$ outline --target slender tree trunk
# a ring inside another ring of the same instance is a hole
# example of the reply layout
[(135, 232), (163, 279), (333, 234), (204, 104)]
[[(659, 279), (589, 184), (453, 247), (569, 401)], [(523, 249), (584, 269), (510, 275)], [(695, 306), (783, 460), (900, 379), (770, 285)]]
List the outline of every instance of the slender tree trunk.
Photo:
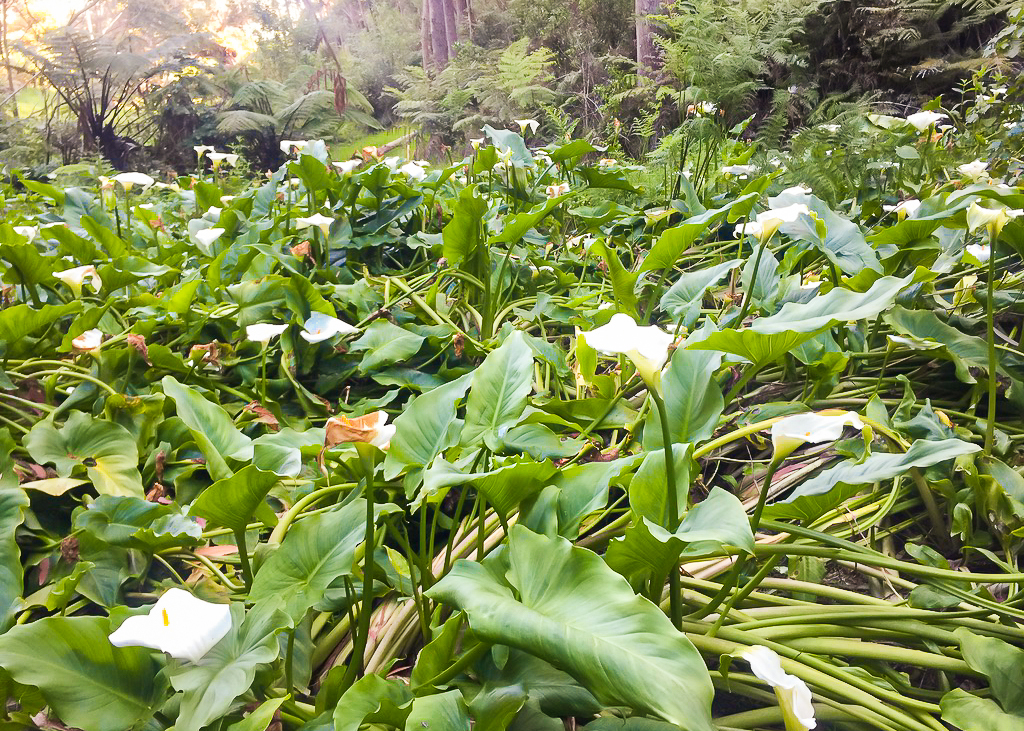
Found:
[(446, 44), (447, 56), (450, 62), (455, 57), (455, 50), (454, 46), (458, 39), (458, 23), (456, 15), (454, 0), (441, 0), (445, 14)]
[(430, 33), (432, 53), (435, 69), (439, 71), (446, 67), (449, 61), (447, 36), (444, 4), (444, 0), (429, 0), (430, 4), (429, 18), (430, 22)]
[(422, 61), (422, 66), (425, 71), (429, 71), (433, 65), (430, 25), (430, 0), (421, 0), (421, 14), (420, 37)]
[(638, 72), (642, 76), (651, 77), (660, 65), (660, 61), (654, 43), (654, 28), (648, 19), (649, 15), (657, 13), (661, 6), (660, 0), (635, 0), (636, 30), (636, 56)]
[(8, 13), (10, 0), (0, 0), (0, 52), (2, 52), (8, 85), (8, 92), (11, 97), (11, 103), (12, 113), (14, 118), (18, 118), (18, 105), (15, 93), (15, 83), (10, 58), (10, 49), (8, 41)]

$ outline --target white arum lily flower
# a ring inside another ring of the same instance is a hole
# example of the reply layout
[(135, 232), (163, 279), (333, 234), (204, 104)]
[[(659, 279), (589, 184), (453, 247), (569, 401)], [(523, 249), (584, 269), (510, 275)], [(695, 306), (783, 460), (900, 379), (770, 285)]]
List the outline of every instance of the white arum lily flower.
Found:
[(985, 244), (969, 244), (965, 247), (967, 253), (980, 263), (984, 264), (989, 261), (991, 254), (991, 249), (989, 245)]
[(315, 142), (311, 140), (282, 140), (280, 143), (280, 147), (281, 151), (290, 156), (293, 152), (300, 156)]
[(604, 168), (617, 166), (619, 164), (617, 160), (612, 158), (603, 158), (598, 161), (598, 167)]
[(215, 147), (211, 145), (199, 145), (192, 147), (196, 153), (199, 160), (206, 154), (215, 152)]
[(763, 242), (771, 238), (782, 224), (796, 221), (800, 215), (811, 215), (811, 212), (806, 204), (793, 204), (782, 208), (772, 209), (759, 213), (755, 217), (755, 221), (740, 225), (736, 229), (737, 233), (756, 237)]
[(532, 119), (516, 119), (515, 121), (518, 125), (520, 129), (520, 134), (525, 135), (526, 128), (530, 129), (532, 134), (536, 134), (537, 130), (539, 127), (539, 121)]
[(739, 657), (748, 662), (754, 675), (774, 688), (782, 712), (787, 731), (807, 731), (816, 728), (811, 692), (803, 680), (787, 673), (781, 668), (781, 659), (774, 651), (767, 647), (756, 645), (741, 653)]
[(864, 429), (864, 424), (856, 413), (847, 411), (829, 410), (828, 411), (804, 413), (782, 418), (771, 426), (771, 437), (775, 458), (780, 459), (788, 455), (804, 443), (818, 443), (836, 441), (841, 437), (844, 429), (847, 425), (860, 429)]
[(484, 138), (474, 138), (470, 139), (470, 143), (474, 150), (478, 150), (484, 142)]
[(554, 198), (568, 193), (570, 189), (569, 183), (562, 183), (558, 185), (551, 185), (547, 186), (546, 191), (548, 198)]
[(408, 162), (399, 168), (399, 171), (412, 180), (419, 181), (423, 180), (426, 175), (426, 171), (423, 166), (420, 165), (415, 162)]
[(239, 158), (238, 154), (215, 152), (211, 152), (207, 155), (212, 162), (215, 169), (224, 161), (232, 167), (236, 166)]
[(337, 162), (332, 162), (332, 165), (338, 169), (343, 174), (350, 174), (356, 170), (361, 165), (363, 161), (358, 159), (352, 159), (347, 161)]
[(32, 243), (38, 234), (39, 228), (36, 226), (14, 226), (13, 229), (17, 234), (28, 239), (28, 243)]
[(225, 233), (225, 229), (220, 227), (214, 227), (212, 228), (204, 229), (196, 232), (194, 235), (195, 239), (204, 247), (208, 250), (211, 245)]
[(72, 291), (76, 298), (81, 296), (84, 282), (88, 279), (93, 291), (98, 292), (102, 286), (102, 281), (94, 266), (87, 265), (57, 272), (54, 272), (54, 276), (66, 284)]
[(990, 236), (997, 236), (1008, 222), (1024, 214), (1024, 209), (1011, 209), (1003, 207), (993, 209), (981, 207), (977, 202), (972, 202), (968, 209), (967, 216), (968, 229), (973, 233), (983, 226)]
[(99, 348), (102, 343), (103, 333), (98, 329), (89, 329), (73, 339), (72, 344), (75, 349), (81, 351), (86, 352), (93, 351)]
[(246, 326), (246, 335), (248, 340), (258, 342), (264, 347), (268, 345), (271, 339), (282, 334), (288, 328), (288, 324), (282, 324), (278, 325), (267, 323), (260, 323)]
[(155, 181), (152, 177), (146, 174), (138, 172), (125, 172), (114, 176), (112, 180), (122, 186), (126, 192), (130, 191), (133, 186), (138, 185), (145, 189), (153, 185)]
[(895, 212), (900, 220), (910, 217), (912, 218), (917, 212), (921, 205), (921, 201), (914, 199), (909, 199), (894, 205), (883, 205), (883, 210), (887, 212)]
[(623, 313), (615, 313), (607, 324), (590, 331), (579, 333), (589, 346), (606, 355), (627, 355), (649, 388), (659, 389), (660, 384), (660, 371), (668, 359), (669, 349), (674, 340), (672, 336), (656, 326), (639, 326), (630, 315)]
[(959, 172), (972, 181), (977, 181), (987, 176), (987, 163), (977, 159), (969, 163), (962, 164), (957, 168)]
[(756, 171), (756, 167), (754, 165), (744, 164), (737, 164), (735, 165), (724, 166), (721, 171), (726, 174), (744, 178)]
[(905, 120), (921, 133), (936, 123), (947, 118), (947, 115), (931, 111), (922, 111), (907, 116)]
[(295, 222), (297, 230), (313, 226), (318, 227), (323, 233), (326, 238), (329, 234), (329, 229), (334, 219), (316, 212), (313, 216), (305, 217), (298, 217)]
[(300, 335), (309, 343), (318, 343), (338, 335), (355, 334), (359, 332), (357, 328), (337, 318), (316, 311), (305, 323)]
[(325, 449), (344, 443), (368, 443), (384, 451), (388, 448), (396, 430), (396, 426), (387, 424), (388, 416), (387, 412), (381, 410), (356, 418), (350, 418), (343, 416), (330, 418), (325, 425)]
[(799, 184), (788, 188), (780, 192), (779, 197), (790, 195), (810, 195), (812, 192), (811, 188), (803, 184)]
[(115, 647), (140, 646), (163, 651), (175, 658), (197, 663), (230, 631), (232, 624), (229, 604), (216, 604), (199, 599), (183, 589), (173, 588), (163, 594), (146, 615), (130, 616), (108, 638)]
[(388, 168), (391, 172), (395, 172), (400, 166), (400, 160), (398, 156), (389, 156), (385, 158), (384, 157), (383, 162)]

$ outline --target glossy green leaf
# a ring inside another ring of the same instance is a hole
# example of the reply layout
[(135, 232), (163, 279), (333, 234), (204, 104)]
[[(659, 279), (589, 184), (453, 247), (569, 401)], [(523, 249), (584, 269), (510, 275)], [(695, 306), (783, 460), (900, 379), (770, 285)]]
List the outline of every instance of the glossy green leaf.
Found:
[(943, 696), (940, 702), (942, 720), (961, 731), (1024, 731), (1024, 717), (1007, 713), (1001, 709), (997, 703), (990, 699), (977, 697), (960, 688), (955, 688)]
[(676, 281), (665, 293), (661, 298), (660, 303), (661, 308), (677, 319), (685, 317), (696, 306), (699, 310), (699, 305), (707, 290), (744, 262), (736, 258), (708, 268), (685, 272)]
[(404, 469), (410, 466), (426, 466), (445, 449), (457, 443), (462, 423), (457, 417), (456, 403), (465, 396), (473, 376), (467, 374), (455, 380), (426, 392), (411, 403), (394, 421), (396, 430), (388, 451), (384, 466), (385, 479), (393, 479)]
[(964, 659), (972, 669), (982, 673), (989, 679), (992, 693), (998, 701), (1003, 710), (1024, 719), (1024, 690), (1019, 681), (1024, 673), (1024, 651), (1000, 639), (980, 635), (960, 627), (955, 632)]
[(639, 268), (639, 272), (664, 269), (673, 266), (681, 254), (689, 248), (698, 237), (710, 231), (711, 227), (722, 220), (735, 209), (749, 211), (759, 196), (754, 192), (732, 200), (724, 206), (707, 211), (687, 219), (680, 224), (665, 230), (655, 242)]
[(265, 500), (270, 490), (280, 480), (275, 473), (262, 471), (250, 464), (231, 476), (217, 481), (204, 490), (191, 506), (190, 514), (205, 518), (210, 526), (221, 526), (230, 528), (234, 531), (244, 531), (253, 516), (268, 525), (276, 525), (276, 518)]
[[(724, 408), (724, 398), (715, 377), (722, 360), (721, 354), (713, 351), (679, 350), (673, 354), (669, 366), (662, 374), (663, 400), (667, 409), (670, 438), (673, 443), (698, 443), (710, 438), (717, 426)], [(644, 448), (657, 450), (663, 446), (660, 418), (653, 407), (644, 427)]]
[(153, 553), (175, 547), (192, 546), (200, 544), (202, 530), (196, 521), (184, 515), (175, 507), (163, 505), (133, 497), (101, 496), (87, 506), (76, 511), (74, 518), (75, 529), (88, 531), (101, 540), (112, 545), (143, 550)]
[(23, 490), (16, 487), (0, 487), (0, 635), (11, 626), (22, 595), (24, 583), (20, 549), (15, 538), (15, 531), (22, 524), (29, 501)]
[(364, 352), (363, 358), (358, 366), (362, 372), (371, 372), (392, 364), (404, 362), (413, 356), (420, 350), (425, 338), (395, 325), (384, 319), (377, 319), (368, 326), (362, 336), (349, 345), (352, 352)]
[(471, 186), (463, 190), (453, 205), (453, 217), (443, 229), (443, 255), (450, 266), (459, 267), (469, 258), (474, 255), (482, 244), (484, 237), (483, 217), (487, 211), (487, 204)]
[(472, 445), (482, 441), (489, 446), (497, 445), (508, 429), (518, 421), (526, 407), (533, 380), (533, 353), (520, 331), (512, 333), (496, 350), (491, 352), (474, 372), (466, 409), (466, 418), (461, 437), (462, 445)]
[(698, 652), (658, 608), (641, 598), (594, 553), (571, 545), (566, 539), (541, 536), (514, 525), (507, 545), (508, 572), (496, 573), (483, 564), (462, 560), (427, 594), (466, 611), (473, 631), (485, 640), (518, 648), (565, 670), (603, 701), (657, 714), (689, 731), (712, 731), (710, 708), (713, 691), (707, 669)]
[(208, 400), (195, 390), (180, 383), (173, 376), (165, 376), (161, 382), (164, 393), (175, 402), (178, 415), (188, 428), (207, 461), (207, 469), (213, 478), (218, 480), (230, 477), (232, 473), (226, 459), (251, 460), (253, 455), (252, 441), (234, 426), (230, 417), (222, 407)]
[(364, 724), (379, 723), (391, 726), (403, 727), (409, 714), (409, 704), (413, 697), (407, 685), (397, 680), (386, 680), (379, 676), (370, 674), (359, 679), (346, 691), (338, 703), (334, 711), (333, 723), (335, 731), (358, 731)]
[(405, 725), (405, 731), (470, 731), (472, 725), (468, 710), (460, 692), (456, 689), (448, 692), (418, 697), (413, 700)]

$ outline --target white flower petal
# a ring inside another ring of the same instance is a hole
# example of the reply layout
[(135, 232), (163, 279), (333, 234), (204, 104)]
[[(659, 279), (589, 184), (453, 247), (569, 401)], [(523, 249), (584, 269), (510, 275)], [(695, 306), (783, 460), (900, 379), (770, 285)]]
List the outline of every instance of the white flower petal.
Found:
[(131, 617), (109, 636), (110, 642), (116, 647), (141, 646), (163, 651), (176, 658), (197, 662), (211, 650), (231, 629), (230, 605), (206, 602), (181, 589), (171, 588), (152, 607), (148, 614)]
[(139, 185), (145, 189), (153, 185), (155, 179), (146, 174), (138, 172), (125, 172), (114, 176), (112, 180), (120, 184), (127, 191), (131, 189), (134, 185)]
[(579, 333), (589, 346), (606, 355), (624, 354), (631, 360), (644, 380), (650, 385), (657, 382), (660, 371), (667, 360), (670, 347), (674, 341), (672, 336), (656, 326), (639, 326), (630, 315), (623, 313), (615, 313), (607, 324), (591, 331)]
[(358, 334), (359, 329), (337, 318), (317, 312), (311, 315), (304, 325), (304, 330), (299, 333), (309, 343), (318, 343), (338, 335)]
[(288, 328), (288, 324), (281, 324), (260, 323), (246, 326), (246, 333), (247, 339), (266, 345), (272, 338), (280, 335)]
[(824, 412), (814, 412), (798, 414), (780, 419), (771, 426), (771, 437), (776, 457), (785, 456), (804, 443), (818, 443), (838, 440), (842, 435), (844, 429), (847, 425), (863, 430), (864, 424), (856, 413), (847, 411), (837, 411), (832, 413)]

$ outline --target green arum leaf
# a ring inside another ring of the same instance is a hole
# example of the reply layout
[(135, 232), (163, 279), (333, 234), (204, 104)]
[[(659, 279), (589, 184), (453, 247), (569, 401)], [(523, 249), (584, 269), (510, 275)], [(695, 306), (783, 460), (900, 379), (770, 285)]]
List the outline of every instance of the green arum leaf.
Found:
[(245, 531), (248, 524), (254, 516), (266, 525), (272, 526), (277, 523), (276, 515), (266, 502), (266, 495), (280, 480), (275, 473), (262, 471), (251, 464), (231, 476), (217, 481), (204, 490), (192, 504), (190, 511), (192, 515), (205, 518), (209, 526), (220, 526), (229, 528), (236, 532)]
[(60, 477), (70, 477), (74, 469), (82, 467), (98, 493), (102, 495), (144, 497), (144, 492), (138, 467), (139, 457), (135, 440), (125, 428), (111, 422), (96, 419), (80, 411), (73, 411), (61, 429), (56, 428), (50, 420), (39, 421), (24, 439), (25, 447), (34, 460), (41, 464), (53, 463)]
[(287, 427), (277, 432), (265, 434), (253, 440), (253, 465), (263, 471), (276, 473), (279, 477), (296, 477), (301, 473), (304, 455), (315, 456), (323, 446), (325, 436), (323, 427), (299, 432)]
[(581, 139), (576, 139), (559, 146), (551, 150), (548, 154), (552, 162), (560, 164), (569, 161), (572, 165), (572, 161), (576, 161), (585, 154), (600, 151), (588, 141)]
[(227, 713), (237, 697), (249, 690), (259, 666), (275, 661), (279, 653), (278, 633), (290, 626), (289, 617), (272, 605), (255, 608), (246, 613), (240, 603), (231, 605), (232, 627), (228, 634), (209, 651), (198, 664), (182, 663), (170, 670), (169, 679), (174, 689), (183, 692), (179, 713), (174, 726), (177, 731), (198, 731)]
[(500, 448), (500, 440), (512, 426), (518, 422), (526, 407), (533, 380), (533, 353), (520, 330), (511, 334), (498, 348), (491, 352), (474, 372), (466, 409), (466, 417), (461, 436), (461, 443), (466, 446), (483, 443), (493, 451)]
[(641, 193), (641, 189), (637, 188), (628, 178), (625, 171), (621, 169), (609, 169), (598, 167), (579, 167), (577, 172), (587, 184), (589, 188), (621, 190), (634, 193)]
[(570, 193), (550, 198), (527, 211), (511, 216), (504, 220), (501, 232), (489, 238), (486, 245), (490, 246), (501, 243), (517, 243), (533, 228), (563, 202), (575, 195), (575, 190)]
[(585, 517), (605, 507), (608, 503), (609, 489), (611, 484), (616, 482), (627, 472), (634, 469), (645, 457), (643, 453), (609, 461), (579, 464), (561, 468), (552, 479), (552, 484), (558, 488), (557, 507), (558, 534), (570, 539), (578, 537), (580, 526)]
[(942, 720), (959, 731), (1024, 731), (1024, 716), (1010, 714), (1003, 711), (995, 701), (974, 695), (960, 688), (955, 688), (943, 696), (940, 702)]
[(24, 584), (24, 571), (21, 559), (21, 552), (16, 540), (16, 530), (24, 520), (29, 501), (24, 491), (15, 486), (7, 487), (0, 484), (0, 635), (13, 624), (15, 613), (20, 605)]
[[(629, 484), (629, 495), (630, 507), (635, 515), (646, 518), (658, 525), (667, 526), (674, 520), (678, 520), (682, 515), (671, 516), (668, 510), (667, 491), (666, 456), (664, 447), (645, 452), (643, 461)], [(691, 481), (691, 472), (694, 468), (692, 456), (693, 444), (673, 444), (671, 449), (677, 490), (676, 504), (682, 508), (686, 503)]]
[(639, 274), (624, 269), (618, 254), (604, 240), (593, 241), (588, 250), (588, 254), (601, 256), (607, 266), (618, 311), (626, 313), (636, 317), (637, 311), (637, 300), (635, 289)]
[(779, 519), (791, 519), (812, 520), (838, 504), (829, 499), (831, 491), (838, 490), (837, 496), (843, 501), (860, 490), (852, 488), (890, 479), (905, 473), (911, 469), (928, 467), (961, 456), (982, 451), (979, 446), (956, 439), (935, 440), (916, 440), (906, 453), (874, 453), (859, 463), (849, 460), (823, 471), (814, 477), (800, 483), (786, 499), (767, 506), (764, 516)]
[[(341, 508), (312, 515), (291, 527), (280, 546), (257, 571), (249, 597), (256, 604), (273, 602), (277, 598), (283, 599), (285, 611), (297, 622), (310, 607), (322, 606), (328, 591), (337, 579), (353, 574), (357, 549), (362, 543), (365, 533), (366, 504), (364, 500), (357, 499)], [(377, 506), (376, 511), (378, 515), (389, 507)]]
[(137, 647), (115, 648), (107, 638), (113, 628), (107, 617), (51, 617), (14, 627), (0, 637), (0, 666), (18, 682), (39, 688), (47, 703), (65, 724), (86, 731), (124, 731), (149, 718), (163, 700), (164, 692), (158, 681), (158, 667), (149, 650)]
[(793, 238), (810, 243), (822, 251), (829, 260), (846, 274), (856, 274), (865, 269), (882, 272), (882, 267), (877, 254), (867, 242), (863, 233), (857, 224), (837, 214), (823, 201), (815, 196), (797, 193), (788, 194), (769, 198), (769, 205), (773, 208), (780, 208), (796, 203), (804, 203), (824, 224), (826, 233), (822, 237), (809, 216), (800, 216), (796, 221), (782, 224), (779, 231)]
[[(770, 249), (764, 249), (759, 258), (756, 253), (745, 262), (741, 270), (739, 281), (744, 291), (749, 291), (752, 304), (763, 310), (770, 310), (778, 297), (782, 278), (779, 271), (779, 261)], [(755, 277), (754, 264), (758, 264)]]
[(425, 338), (395, 325), (384, 319), (377, 319), (368, 326), (362, 336), (349, 345), (352, 352), (365, 352), (358, 368), (365, 373), (369, 373), (396, 363), (404, 363), (418, 352), (424, 342)]
[(735, 259), (707, 268), (683, 273), (662, 297), (659, 306), (675, 319), (682, 319), (687, 322), (695, 322), (700, 308), (700, 304), (707, 290), (716, 284), (724, 277), (742, 264), (743, 260)]
[(448, 692), (418, 697), (413, 700), (404, 727), (405, 731), (471, 731), (472, 724), (467, 707), (459, 690), (452, 690)]
[(751, 193), (735, 199), (720, 208), (709, 210), (687, 219), (680, 224), (665, 230), (651, 247), (650, 251), (644, 259), (638, 271), (643, 272), (667, 269), (673, 266), (682, 254), (702, 235), (710, 232), (711, 227), (727, 217), (742, 216), (747, 214), (759, 197), (756, 193)]
[[(0, 267), (3, 271), (3, 281), (12, 284), (19, 284), (29, 287), (34, 288), (38, 285), (54, 283), (55, 262), (43, 256), (33, 243), (21, 242), (0, 244)], [(9, 240), (19, 238), (17, 234), (5, 236), (5, 231), (10, 228), (5, 224), (0, 224), (0, 240), (5, 239)]]
[(503, 517), (509, 517), (518, 506), (540, 491), (557, 471), (550, 461), (538, 462), (525, 458), (520, 461), (512, 461), (488, 472), (478, 473), (464, 473), (443, 459), (436, 460), (424, 473), (422, 487), (414, 503), (415, 508), (426, 502), (438, 502), (451, 486), (470, 484), (483, 495), (491, 506)]
[(333, 723), (335, 731), (358, 731), (367, 724), (375, 724), (403, 728), (409, 715), (413, 695), (406, 684), (397, 680), (387, 680), (379, 676), (370, 674), (359, 679), (345, 692), (334, 710)]
[(1024, 731), (1024, 692), (1019, 681), (1024, 669), (1024, 651), (999, 639), (979, 635), (960, 627), (955, 633), (964, 659), (972, 669), (982, 674), (989, 680), (991, 692), (995, 699), (980, 698), (959, 688), (950, 691), (941, 699), (942, 720), (963, 731)]
[(227, 727), (227, 731), (267, 731), (274, 719), (279, 708), (291, 696), (285, 696), (278, 698), (272, 698), (264, 702), (240, 721), (234, 723)]
[(681, 556), (698, 556), (725, 546), (731, 546), (752, 554), (754, 549), (754, 537), (750, 527), (750, 520), (738, 498), (720, 488), (713, 488), (707, 497), (688, 511), (675, 532), (669, 532), (646, 518), (628, 528), (623, 538), (617, 539), (610, 544), (606, 558), (609, 565), (636, 586), (652, 577), (663, 577), (678, 563)]
[(487, 204), (473, 186), (463, 190), (453, 205), (453, 217), (443, 229), (443, 256), (451, 267), (465, 268), (464, 263), (478, 252), (484, 241), (484, 228), (483, 219), (487, 211)]
[(214, 479), (221, 480), (230, 477), (233, 473), (226, 460), (231, 459), (243, 461), (252, 460), (253, 448), (251, 440), (236, 428), (227, 412), (220, 406), (208, 400), (195, 390), (182, 384), (171, 376), (165, 376), (161, 382), (164, 393), (175, 402), (178, 416), (185, 423), (206, 460), (207, 470)]
[(81, 312), (82, 303), (77, 301), (66, 305), (44, 305), (38, 309), (25, 304), (19, 304), (0, 310), (0, 343), (5, 344), (7, 357), (13, 356), (24, 351), (23, 345), (27, 345), (27, 337), (39, 330), (50, 325), (63, 317)]
[(657, 607), (634, 594), (626, 581), (611, 570), (600, 557), (561, 538), (545, 538), (519, 526), (512, 527), (507, 549), (508, 571), (503, 571), (493, 561), (486, 565), (460, 559), (448, 575), (428, 591), (428, 596), (465, 610), (474, 633), (483, 640), (518, 648), (566, 671), (602, 701), (658, 715), (688, 731), (713, 731), (710, 712), (713, 689), (706, 666), (698, 652)]
[(124, 240), (115, 234), (111, 227), (105, 225), (91, 216), (86, 215), (81, 217), (80, 224), (90, 235), (94, 239), (100, 243), (100, 247), (109, 257), (115, 258), (130, 254), (130, 249)]
[(410, 674), (410, 684), (417, 692), (426, 684), (449, 667), (456, 656), (456, 648), (462, 636), (462, 629), (465, 618), (461, 612), (456, 612), (438, 628), (434, 630), (433, 637), (420, 652)]
[(73, 524), (76, 530), (88, 531), (104, 542), (124, 548), (132, 548), (154, 553), (172, 548), (197, 546), (200, 542), (202, 530), (196, 521), (184, 515), (174, 506), (162, 505), (133, 497), (101, 496), (87, 506), (76, 509), (73, 519)]
[(500, 152), (511, 151), (510, 162), (515, 165), (524, 166), (532, 164), (534, 160), (521, 135), (515, 131), (498, 129), (493, 128), (486, 124), (481, 128), (484, 134)]
[[(715, 377), (722, 361), (722, 354), (712, 351), (677, 350), (673, 355), (668, 368), (662, 374), (663, 399), (667, 409), (670, 439), (674, 443), (698, 443), (710, 438), (717, 426), (724, 408), (724, 399)], [(660, 418), (653, 407), (644, 427), (644, 447), (649, 450), (662, 448), (663, 444)]]
[(741, 330), (727, 329), (712, 333), (703, 339), (687, 345), (687, 349), (716, 350), (738, 356), (760, 366), (774, 361), (836, 323), (852, 320), (869, 319), (890, 307), (900, 291), (916, 279), (916, 273), (902, 278), (888, 277), (879, 278), (867, 292), (859, 293), (839, 288), (815, 297), (806, 303), (787, 302), (777, 314), (755, 320), (751, 326)]
[(446, 384), (428, 391), (414, 400), (394, 421), (396, 430), (390, 444), (384, 464), (384, 479), (392, 480), (410, 467), (424, 467), (445, 450), (458, 443), (462, 422), (457, 416), (456, 403), (464, 397), (474, 376), (466, 374)]
[(585, 444), (585, 440), (560, 437), (544, 424), (536, 423), (530, 423), (513, 427), (500, 440), (501, 444), (497, 451), (503, 454), (528, 454), (537, 460), (559, 458), (567, 458), (577, 454)]

